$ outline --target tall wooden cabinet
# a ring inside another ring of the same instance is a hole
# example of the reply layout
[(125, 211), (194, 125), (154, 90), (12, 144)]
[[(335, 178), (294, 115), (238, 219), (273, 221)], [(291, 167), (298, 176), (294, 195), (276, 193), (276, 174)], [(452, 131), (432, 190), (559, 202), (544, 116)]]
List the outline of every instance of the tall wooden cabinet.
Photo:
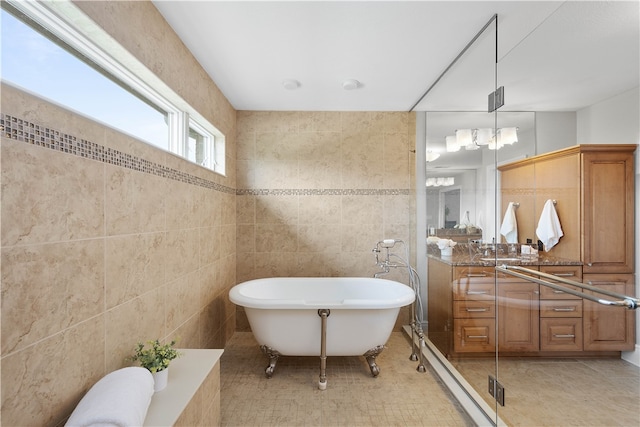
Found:
[[(557, 245), (549, 251), (549, 255), (582, 261), (583, 282), (629, 295), (633, 295), (634, 251), (634, 153), (637, 145), (580, 145), (515, 162), (501, 166), (501, 204), (503, 213), (510, 201), (521, 204), (516, 212), (519, 239), (523, 242), (528, 238), (537, 239), (535, 232), (544, 204), (549, 198), (556, 201), (556, 209), (564, 234)], [(628, 310), (603, 306), (585, 300), (583, 304), (582, 329), (584, 350), (632, 350), (634, 346), (634, 313)], [(542, 331), (551, 331), (556, 320), (544, 320)]]

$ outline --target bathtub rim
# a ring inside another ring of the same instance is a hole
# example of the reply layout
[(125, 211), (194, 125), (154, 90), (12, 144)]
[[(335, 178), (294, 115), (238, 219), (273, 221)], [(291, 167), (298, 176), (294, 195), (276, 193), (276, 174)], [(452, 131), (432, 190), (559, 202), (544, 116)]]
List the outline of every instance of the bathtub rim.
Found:
[[(397, 281), (382, 278), (362, 277), (272, 277), (249, 280), (235, 285), (229, 292), (229, 297), (232, 303), (246, 308), (261, 309), (278, 309), (293, 310), (316, 309), (381, 309), (400, 308), (412, 304), (415, 299), (415, 291), (409, 286)], [(388, 298), (354, 298), (339, 300), (332, 300), (328, 299), (307, 301), (302, 299), (280, 298), (274, 298), (270, 299), (253, 297), (242, 293), (243, 289), (263, 283), (281, 280), (288, 282), (299, 280), (314, 282), (332, 279), (343, 280), (350, 282), (375, 282), (394, 287), (398, 294)]]

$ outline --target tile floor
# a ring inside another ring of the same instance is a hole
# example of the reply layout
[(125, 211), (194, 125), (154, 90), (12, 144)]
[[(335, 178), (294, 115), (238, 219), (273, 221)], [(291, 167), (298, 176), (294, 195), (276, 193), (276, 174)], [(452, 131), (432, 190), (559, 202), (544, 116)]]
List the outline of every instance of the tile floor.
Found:
[[(498, 378), (505, 388), (505, 407), (497, 408), (501, 419), (511, 426), (640, 426), (640, 368), (621, 359), (578, 359), (574, 358), (560, 359), (500, 358), (498, 362), (499, 369)], [(486, 392), (488, 375), (495, 372), (495, 359), (466, 359), (451, 362), (488, 403), (491, 396)]]
[(318, 390), (319, 367), (320, 361), (318, 357), (280, 357), (272, 379), (265, 378), (264, 370), (268, 362), (250, 332), (236, 332), (227, 345), (221, 361), (221, 426), (463, 426), (472, 425), (471, 421), (429, 367), (425, 373), (416, 372), (417, 363), (409, 360), (411, 344), (403, 332), (393, 332), (386, 348), (377, 359), (381, 374), (376, 378), (372, 377), (366, 360), (362, 357), (327, 357), (327, 390)]

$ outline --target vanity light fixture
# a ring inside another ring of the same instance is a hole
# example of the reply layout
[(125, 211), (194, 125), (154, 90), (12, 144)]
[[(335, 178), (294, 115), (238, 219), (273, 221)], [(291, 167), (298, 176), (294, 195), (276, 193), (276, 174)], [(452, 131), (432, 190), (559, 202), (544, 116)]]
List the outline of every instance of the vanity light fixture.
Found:
[(460, 150), (460, 145), (458, 144), (456, 136), (450, 135), (452, 136), (447, 136), (445, 137), (446, 147), (446, 151), (449, 152), (456, 152)]
[(430, 177), (432, 178), (427, 178), (426, 183), (426, 187), (431, 187), (450, 186), (455, 184), (455, 180), (454, 177)]
[(282, 83), (283, 87), (288, 90), (293, 90), (297, 89), (301, 86), (300, 82), (294, 79), (286, 79), (282, 81)]
[[(467, 150), (475, 150), (483, 146), (487, 146), (488, 148), (493, 150), (502, 148), (505, 145), (510, 145), (518, 141), (516, 127), (509, 127), (507, 128), (501, 128), (497, 129), (497, 136), (493, 134), (493, 129), (489, 128), (473, 129), (460, 129), (456, 130), (455, 135), (456, 142), (458, 147), (463, 147)], [(458, 151), (456, 150), (449, 150), (449, 144), (447, 140), (447, 151)]]

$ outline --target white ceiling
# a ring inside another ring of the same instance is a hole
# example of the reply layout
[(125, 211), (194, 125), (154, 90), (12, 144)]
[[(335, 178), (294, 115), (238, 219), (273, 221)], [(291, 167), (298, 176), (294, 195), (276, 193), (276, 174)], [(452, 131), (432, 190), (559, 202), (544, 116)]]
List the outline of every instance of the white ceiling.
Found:
[[(409, 111), (425, 92), (494, 14), (498, 14), (498, 63), (497, 86), (505, 86), (505, 111), (574, 111), (638, 86), (640, 73), (640, 10), (638, 1), (348, 1), (181, 1), (153, 0), (155, 5), (236, 109), (241, 110), (327, 111)], [(415, 110), (486, 111), (487, 96), (495, 86), (495, 27), (493, 23)], [(342, 89), (342, 81), (355, 78), (363, 84), (359, 89), (349, 91)], [(286, 79), (297, 79), (302, 85), (296, 90), (285, 90), (281, 82)]]

